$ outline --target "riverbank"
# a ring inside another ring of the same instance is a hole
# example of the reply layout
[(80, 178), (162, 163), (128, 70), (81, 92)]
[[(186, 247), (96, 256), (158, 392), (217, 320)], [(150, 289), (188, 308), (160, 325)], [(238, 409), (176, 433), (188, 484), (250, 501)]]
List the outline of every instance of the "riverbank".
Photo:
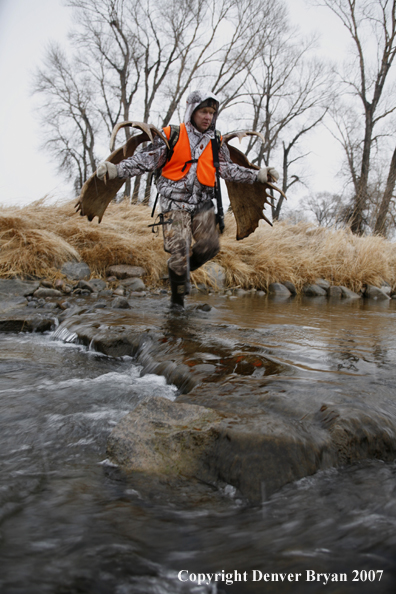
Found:
[[(0, 217), (0, 278), (45, 278), (53, 282), (64, 277), (60, 270), (65, 263), (72, 260), (85, 262), (90, 268), (92, 277), (105, 279), (109, 266), (123, 264), (142, 267), (146, 271), (145, 282), (147, 286), (162, 287), (165, 274), (167, 256), (163, 250), (161, 233), (153, 234), (150, 228), (150, 209), (142, 205), (110, 204), (100, 225), (96, 221), (90, 222), (74, 213), (74, 204), (50, 205), (43, 200), (21, 208), (4, 208)], [(367, 284), (380, 287), (385, 284), (394, 290), (396, 286), (396, 245), (380, 237), (356, 237), (346, 230), (319, 228), (306, 223), (291, 225), (281, 222), (271, 227), (264, 223), (248, 238), (237, 243), (235, 223), (232, 214), (226, 214), (226, 232), (221, 236), (221, 251), (214, 261), (223, 266), (225, 287), (268, 291), (271, 284), (291, 282), (299, 293), (320, 278), (335, 286), (344, 286), (358, 294)], [(216, 282), (204, 268), (193, 273), (192, 280), (197, 285), (215, 286)]]

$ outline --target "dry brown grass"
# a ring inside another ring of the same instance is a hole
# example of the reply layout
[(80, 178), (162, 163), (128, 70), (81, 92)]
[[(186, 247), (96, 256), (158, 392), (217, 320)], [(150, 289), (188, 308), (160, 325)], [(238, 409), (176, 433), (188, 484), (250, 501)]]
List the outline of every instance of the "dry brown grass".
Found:
[[(86, 261), (94, 275), (104, 277), (108, 266), (114, 264), (130, 264), (142, 266), (148, 271), (147, 283), (156, 285), (166, 271), (167, 254), (163, 251), (162, 238), (153, 234), (147, 226), (151, 221), (149, 208), (142, 206), (130, 206), (126, 203), (110, 205), (100, 225), (74, 213), (73, 202), (60, 205), (52, 205), (43, 200), (23, 208), (9, 207), (3, 209), (0, 218), (0, 277), (35, 275), (40, 277), (55, 278), (60, 276), (59, 267), (65, 262), (73, 259)], [(238, 243), (235, 239), (235, 223), (231, 214), (226, 216), (226, 232), (221, 239), (221, 252), (215, 259), (226, 268), (228, 285), (246, 288), (267, 288), (269, 283), (289, 280), (299, 288), (321, 276), (336, 285), (344, 285), (357, 291), (366, 283), (378, 285), (385, 281), (394, 286), (396, 282), (396, 245), (380, 237), (356, 237), (346, 230), (318, 228), (306, 223), (295, 225), (279, 223), (272, 228), (263, 224), (248, 238)], [(205, 282), (207, 278), (204, 267), (193, 274), (195, 282)]]

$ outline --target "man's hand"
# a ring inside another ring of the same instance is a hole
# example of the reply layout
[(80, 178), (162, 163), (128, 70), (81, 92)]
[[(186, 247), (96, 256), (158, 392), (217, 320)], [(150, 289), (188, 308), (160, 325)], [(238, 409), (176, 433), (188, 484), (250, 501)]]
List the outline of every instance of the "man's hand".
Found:
[(112, 163), (107, 161), (103, 161), (105, 162), (100, 163), (97, 169), (96, 173), (97, 177), (101, 180), (104, 180), (106, 173), (108, 176), (108, 180), (115, 179), (117, 176), (117, 166)]
[(264, 183), (271, 181), (270, 178), (274, 178), (275, 182), (279, 179), (279, 174), (275, 168), (271, 167), (264, 167), (259, 170), (257, 177), (257, 181)]

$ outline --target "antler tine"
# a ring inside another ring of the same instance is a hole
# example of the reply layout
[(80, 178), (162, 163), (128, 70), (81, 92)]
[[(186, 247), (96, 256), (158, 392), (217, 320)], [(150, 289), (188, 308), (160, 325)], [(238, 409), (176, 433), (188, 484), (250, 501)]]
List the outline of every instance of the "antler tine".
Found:
[(278, 192), (286, 199), (288, 199), (287, 198), (284, 192), (279, 188), (270, 182), (268, 180), (265, 184), (274, 190)]
[(110, 151), (114, 151), (115, 141), (116, 137), (120, 129), (129, 126), (133, 127), (137, 127), (143, 130), (148, 136), (151, 142), (153, 139), (152, 134), (149, 125), (145, 123), (141, 122), (127, 121), (123, 121), (125, 122), (120, 122), (114, 126), (111, 136), (110, 141)]
[(273, 224), (264, 214), (263, 212), (262, 215), (262, 217), (272, 228)]
[(139, 128), (146, 133), (152, 143), (153, 140), (153, 136), (152, 132), (158, 135), (166, 144), (169, 149), (169, 145), (166, 136), (162, 135), (164, 134), (153, 125), (142, 122), (124, 121), (119, 123), (115, 125), (112, 132), (110, 142), (110, 151), (114, 150), (116, 136), (121, 128), (129, 126)]
[(275, 204), (275, 199), (273, 195), (269, 194), (266, 191), (266, 198), (268, 198), (269, 199), (265, 202), (268, 204), (272, 206), (276, 205)]
[(135, 124), (131, 121), (123, 121), (125, 122), (120, 122), (114, 126), (111, 136), (110, 140), (110, 144), (109, 147), (111, 152), (113, 152), (115, 144), (115, 140), (118, 132), (121, 128), (128, 126), (132, 126)]
[(241, 131), (237, 131), (227, 134), (223, 136), (223, 141), (227, 142), (236, 137), (238, 138), (240, 143), (241, 143), (242, 139), (243, 138), (247, 136), (256, 136), (260, 138), (263, 144), (265, 141), (263, 134), (259, 132), (243, 130)]

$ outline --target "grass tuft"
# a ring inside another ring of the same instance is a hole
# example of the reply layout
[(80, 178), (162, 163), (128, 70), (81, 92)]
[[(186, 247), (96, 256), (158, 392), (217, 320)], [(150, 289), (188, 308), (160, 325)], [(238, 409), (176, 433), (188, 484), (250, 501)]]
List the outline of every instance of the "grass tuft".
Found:
[[(22, 208), (14, 207), (3, 208), (0, 218), (0, 278), (33, 276), (51, 278), (59, 278), (62, 264), (70, 260), (83, 260), (90, 266), (93, 276), (105, 277), (106, 268), (114, 264), (130, 264), (144, 267), (147, 271), (146, 284), (158, 285), (166, 271), (167, 254), (163, 251), (162, 234), (154, 235), (147, 225), (151, 223), (149, 207), (139, 205), (131, 206), (126, 202), (109, 206), (100, 225), (96, 221), (90, 222), (74, 212), (74, 203), (53, 205), (41, 200)], [(234, 217), (230, 213), (226, 217), (226, 230), (221, 237), (221, 250), (215, 260), (226, 269), (227, 285), (266, 290), (271, 282), (292, 281), (298, 289), (320, 277), (336, 285), (344, 285), (357, 292), (366, 284), (380, 285), (386, 280), (393, 288), (396, 284), (396, 245), (379, 236), (356, 237), (348, 230), (316, 227), (309, 223), (289, 224), (285, 222), (275, 223), (273, 228), (261, 222), (254, 234), (238, 243), (235, 238), (236, 230)], [(192, 278), (196, 283), (209, 281), (204, 267), (194, 273)]]

